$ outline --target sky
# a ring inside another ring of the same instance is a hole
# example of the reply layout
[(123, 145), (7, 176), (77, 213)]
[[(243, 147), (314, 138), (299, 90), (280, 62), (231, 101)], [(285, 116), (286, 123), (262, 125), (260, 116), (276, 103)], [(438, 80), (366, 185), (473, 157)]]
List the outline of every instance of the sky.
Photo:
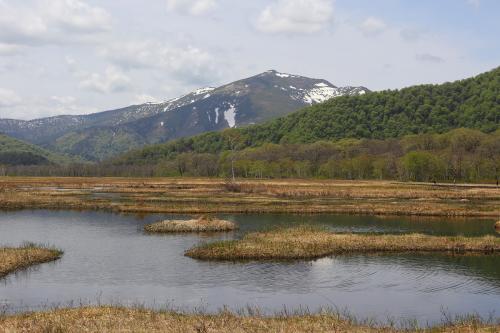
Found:
[(500, 1), (492, 0), (183, 0), (0, 0), (0, 118), (29, 119), (66, 114), (87, 114), (141, 103), (165, 101), (204, 86), (217, 86), (273, 69), (283, 72), (325, 79), (338, 86), (361, 85), (373, 90), (395, 89), (417, 84), (446, 82), (469, 77), (500, 66), (500, 19)]

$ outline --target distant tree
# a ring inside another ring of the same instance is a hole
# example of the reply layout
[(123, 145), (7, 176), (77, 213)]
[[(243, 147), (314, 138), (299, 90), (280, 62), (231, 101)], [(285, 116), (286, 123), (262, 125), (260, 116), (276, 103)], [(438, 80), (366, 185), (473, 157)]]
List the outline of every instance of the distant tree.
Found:
[(226, 141), (227, 141), (229, 148), (231, 152), (230, 158), (231, 162), (231, 170), (232, 180), (234, 183), (236, 179), (235, 174), (235, 163), (236, 153), (238, 149), (242, 144), (242, 136), (240, 132), (235, 129), (228, 129), (223, 132), (223, 136)]

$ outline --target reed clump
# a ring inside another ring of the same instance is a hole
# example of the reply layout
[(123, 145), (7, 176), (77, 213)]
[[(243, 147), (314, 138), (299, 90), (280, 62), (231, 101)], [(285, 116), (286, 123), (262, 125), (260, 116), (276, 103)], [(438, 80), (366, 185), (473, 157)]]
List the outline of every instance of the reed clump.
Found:
[(216, 333), (271, 332), (275, 333), (296, 332), (315, 332), (319, 333), (336, 332), (379, 333), (383, 332), (396, 333), (405, 332), (412, 333), (421, 333), (430, 332), (441, 333), (498, 332), (500, 326), (496, 323), (491, 323), (474, 319), (462, 320), (433, 327), (420, 328), (416, 325), (401, 329), (391, 326), (360, 322), (353, 318), (346, 318), (338, 313), (325, 311), (317, 314), (306, 313), (280, 314), (272, 316), (264, 316), (257, 314), (236, 314), (226, 310), (216, 314), (194, 313), (182, 313), (168, 310), (160, 311), (155, 311), (142, 308), (131, 308), (102, 306), (103, 307), (87, 307), (72, 309), (56, 309), (51, 311), (4, 316), (0, 316), (0, 331), (5, 332), (140, 332), (174, 332), (197, 333), (201, 332)]
[(57, 249), (51, 248), (30, 243), (27, 243), (20, 247), (0, 247), (0, 278), (2, 278), (9, 274), (19, 270), (27, 268), (31, 266), (57, 260), (62, 256), (63, 252)]
[(230, 241), (222, 241), (201, 245), (188, 250), (185, 255), (193, 258), (205, 260), (279, 260), (310, 259), (339, 254), (358, 253), (419, 252), (439, 252), (459, 254), (471, 253), (490, 254), (500, 254), (500, 238), (492, 236), (478, 237), (443, 237), (418, 234), (396, 235), (354, 234), (336, 234), (324, 229), (304, 226), (294, 228), (278, 229), (270, 231), (250, 233), (240, 240)]
[(202, 216), (198, 218), (189, 220), (168, 220), (146, 225), (144, 228), (146, 232), (153, 233), (176, 233), (199, 232), (226, 232), (236, 230), (238, 226), (233, 222), (219, 219), (209, 216)]

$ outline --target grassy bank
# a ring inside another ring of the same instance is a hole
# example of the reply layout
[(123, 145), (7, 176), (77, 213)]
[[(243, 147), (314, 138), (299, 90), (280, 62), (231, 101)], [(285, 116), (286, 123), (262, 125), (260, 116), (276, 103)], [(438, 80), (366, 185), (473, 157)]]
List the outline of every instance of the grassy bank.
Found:
[(236, 230), (237, 228), (236, 224), (232, 222), (218, 219), (207, 216), (203, 216), (198, 218), (190, 220), (168, 220), (146, 225), (144, 230), (149, 233), (173, 233), (206, 232), (224, 232)]
[(52, 310), (54, 311), (0, 317), (0, 331), (11, 332), (127, 332), (184, 332), (203, 333), (216, 332), (220, 333), (265, 332), (281, 333), (290, 332), (354, 332), (365, 333), (388, 332), (396, 333), (403, 332), (467, 333), (472, 332), (498, 332), (500, 327), (497, 323), (488, 324), (475, 317), (469, 317), (432, 328), (419, 328), (414, 326), (403, 329), (398, 329), (394, 327), (378, 327), (373, 324), (360, 323), (335, 313), (309, 314), (288, 315), (284, 314), (271, 317), (265, 317), (258, 315), (238, 315), (228, 312), (211, 315), (205, 314), (186, 314), (169, 311), (154, 311), (142, 309), (131, 309), (116, 307), (86, 307), (88, 308)]
[(8, 247), (0, 248), (0, 278), (4, 277), (9, 274), (19, 270), (27, 268), (31, 266), (56, 260), (62, 256), (62, 251), (56, 249), (39, 246), (32, 244), (27, 244), (21, 247), (13, 248)]
[(250, 233), (240, 240), (230, 241), (220, 241), (199, 246), (186, 251), (186, 255), (193, 258), (207, 260), (264, 260), (275, 259), (280, 260), (317, 258), (334, 254), (357, 253), (413, 252), (433, 252), (468, 253), (500, 254), (500, 239), (492, 236), (470, 238), (462, 237), (441, 237), (418, 234), (399, 235), (336, 234), (322, 229), (303, 226), (295, 228), (281, 229), (265, 232)]
[(232, 213), (319, 213), (387, 215), (438, 216), (464, 217), (468, 216), (496, 218), (500, 215), (500, 189), (494, 186), (469, 184), (461, 185), (414, 183), (401, 183), (385, 181), (341, 181), (319, 180), (244, 180), (230, 186), (219, 179), (196, 178), (31, 178), (0, 177), (0, 206), (4, 209), (86, 209), (136, 213), (168, 213), (191, 214)]

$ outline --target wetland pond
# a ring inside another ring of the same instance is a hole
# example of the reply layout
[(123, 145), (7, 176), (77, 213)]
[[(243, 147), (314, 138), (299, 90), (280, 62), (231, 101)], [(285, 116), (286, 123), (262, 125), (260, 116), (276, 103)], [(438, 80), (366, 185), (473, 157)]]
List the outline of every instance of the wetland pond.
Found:
[(443, 311), (452, 314), (477, 313), (485, 317), (500, 317), (500, 256), (457, 256), (438, 254), (345, 255), (305, 261), (281, 262), (203, 262), (184, 257), (184, 251), (201, 242), (237, 238), (248, 232), (279, 226), (290, 226), (308, 223), (325, 226), (338, 232), (409, 233), (415, 232), (436, 235), (462, 235), (469, 236), (496, 235), (492, 220), (324, 215), (217, 215), (222, 218), (236, 222), (241, 229), (235, 232), (213, 235), (186, 234), (164, 235), (151, 235), (143, 232), (144, 225), (158, 220), (183, 217), (161, 214), (143, 216), (114, 214), (103, 212), (52, 211), (34, 210), (35, 211), (0, 212), (0, 245), (18, 245), (25, 241), (53, 245), (65, 251), (61, 260), (10, 275), (0, 281), (0, 306), (9, 311), (41, 310), (45, 308), (83, 304), (100, 304), (141, 305), (160, 308), (167, 306), (188, 310), (197, 309), (215, 311), (225, 306), (235, 310), (248, 306), (257, 307), (264, 313), (272, 314), (286, 309), (291, 310), (306, 308), (312, 311), (327, 307), (348, 311), (359, 318), (375, 318), (381, 322), (389, 318), (416, 320), (423, 324), (437, 324), (443, 319)]

